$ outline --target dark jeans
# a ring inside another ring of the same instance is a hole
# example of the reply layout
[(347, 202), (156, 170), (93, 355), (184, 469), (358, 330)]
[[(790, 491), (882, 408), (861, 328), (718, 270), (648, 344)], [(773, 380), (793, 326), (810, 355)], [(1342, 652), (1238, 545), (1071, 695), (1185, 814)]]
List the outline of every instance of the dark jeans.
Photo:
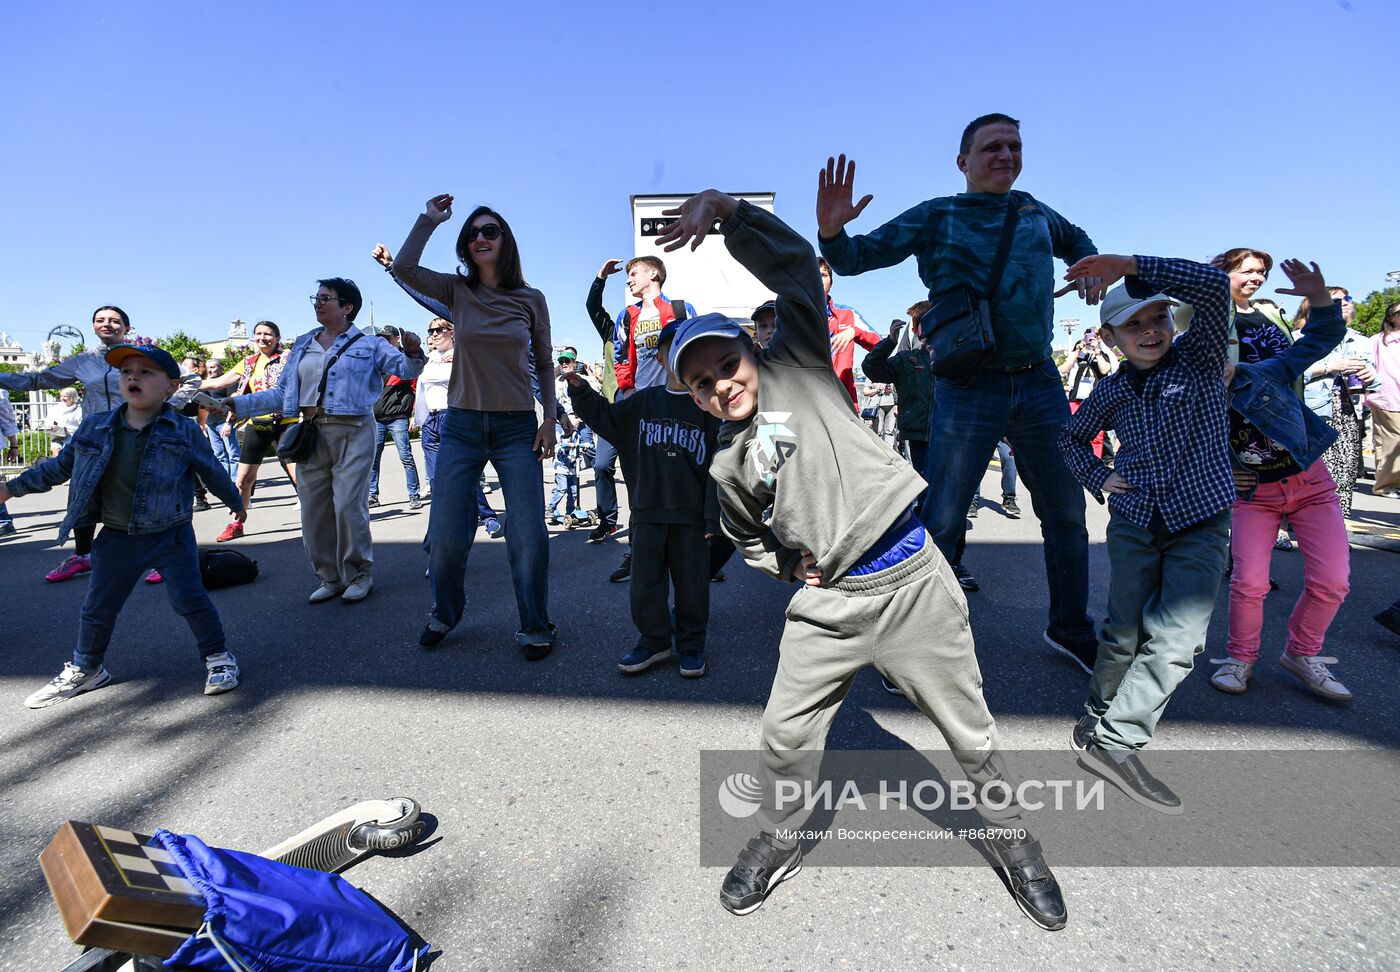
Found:
[(599, 435), (596, 441), (596, 451), (593, 467), (595, 475), (595, 505), (599, 521), (613, 524), (617, 523), (619, 513), (616, 483), (616, 473), (618, 466), (618, 453), (614, 446)]
[(1019, 474), (1030, 492), (1033, 509), (1041, 525), (1049, 598), (1049, 632), (1056, 640), (1093, 644), (1096, 635), (1087, 613), (1088, 585), (1088, 546), (1083, 489), (1066, 467), (1055, 440), (1071, 414), (1055, 363), (1047, 361), (1030, 370), (1009, 373), (985, 370), (965, 384), (942, 378), (936, 380), (929, 439), (930, 449), (925, 478), (931, 484), (921, 514), (934, 541), (950, 563), (956, 563), (958, 541), (965, 528), (967, 511), (999, 439), (1005, 436), (1015, 451)]
[(137, 583), (153, 567), (164, 576), (163, 588), (175, 612), (185, 618), (195, 636), (201, 658), (225, 651), (224, 633), (217, 612), (202, 583), (197, 545), (191, 524), (185, 523), (157, 533), (134, 535), (106, 528), (96, 535), (92, 548), (92, 567), (87, 595), (81, 611), (79, 635), (72, 662), (87, 673), (99, 669), (109, 646), (116, 617)]
[(440, 430), (440, 446), (437, 463), (445, 474), (440, 482), (435, 481), (429, 527), (430, 553), (430, 579), (433, 597), (432, 618), (451, 629), (461, 621), (465, 605), (465, 567), (478, 524), (479, 480), (488, 460), (499, 475), (510, 525), (505, 538), (520, 622), (517, 637), (522, 644), (553, 640), (548, 617), (548, 536), (543, 517), (544, 498), (541, 466), (532, 449), (537, 427), (534, 411), (493, 412), (448, 408)]
[(417, 469), (412, 453), (408, 427), (408, 418), (404, 417), (388, 423), (376, 422), (374, 459), (370, 478), (369, 495), (378, 496), (381, 457), (386, 438), (392, 437), (404, 468), (408, 491), (411, 498), (418, 496), (420, 487)]
[[(440, 449), (441, 429), (446, 413), (445, 409), (430, 413), (420, 431), (420, 443), (423, 449), (426, 479), (430, 490), (433, 489), (438, 454)], [(477, 499), (478, 517), (482, 520), (495, 518), (496, 514), (486, 497), (479, 478), (477, 488)]]
[[(916, 440), (906, 440), (909, 450), (910, 462), (925, 478), (926, 483), (929, 472), (927, 467), (928, 459), (928, 442)], [(948, 561), (953, 565), (961, 565), (966, 547), (966, 520), (964, 520), (962, 530), (956, 542), (953, 558)], [(922, 509), (928, 495), (927, 489), (915, 499), (915, 509)]]
[[(709, 580), (710, 548), (702, 525), (634, 522), (630, 524), (632, 553), (630, 603), (632, 616), (639, 633), (639, 646), (653, 652), (670, 648), (673, 634), (677, 652), (703, 652), (709, 613)], [(668, 587), (674, 590), (675, 620), (673, 630)]]

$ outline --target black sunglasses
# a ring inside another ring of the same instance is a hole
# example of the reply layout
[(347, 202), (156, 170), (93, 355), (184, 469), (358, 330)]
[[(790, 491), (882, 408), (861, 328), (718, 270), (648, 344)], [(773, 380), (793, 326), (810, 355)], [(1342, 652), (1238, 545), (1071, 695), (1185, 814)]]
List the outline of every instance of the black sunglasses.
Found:
[(498, 239), (502, 234), (502, 229), (500, 225), (495, 223), (488, 223), (481, 227), (473, 226), (468, 227), (466, 233), (466, 237), (469, 242), (475, 240), (479, 236), (489, 241)]
[(426, 330), (429, 335), (443, 333), (450, 333), (453, 329), (449, 327), (441, 327), (431, 328), (431, 327)]

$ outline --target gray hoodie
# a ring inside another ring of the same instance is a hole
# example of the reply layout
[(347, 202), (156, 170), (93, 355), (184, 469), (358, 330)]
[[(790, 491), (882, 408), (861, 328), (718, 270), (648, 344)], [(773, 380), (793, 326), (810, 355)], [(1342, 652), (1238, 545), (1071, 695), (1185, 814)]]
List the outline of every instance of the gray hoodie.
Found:
[(745, 202), (720, 226), (730, 253), (777, 297), (777, 333), (769, 348), (758, 353), (759, 387), (755, 414), (745, 422), (724, 424), (711, 470), (722, 506), (722, 526), (750, 563), (773, 576), (792, 581), (804, 547), (813, 553), (827, 585), (836, 580), (865, 555), (927, 487), (923, 479), (859, 419), (831, 363), (825, 298), (813, 247), (778, 218)]

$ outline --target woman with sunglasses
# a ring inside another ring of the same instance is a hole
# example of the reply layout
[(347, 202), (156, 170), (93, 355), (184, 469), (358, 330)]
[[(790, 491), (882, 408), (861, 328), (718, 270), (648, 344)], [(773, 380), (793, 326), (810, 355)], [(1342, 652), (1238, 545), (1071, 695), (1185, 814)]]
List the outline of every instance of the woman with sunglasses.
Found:
[[(544, 500), (540, 459), (553, 454), (555, 401), (549, 313), (544, 295), (525, 284), (515, 239), (501, 214), (481, 205), (469, 215), (455, 245), (461, 268), (453, 275), (420, 267), (421, 252), (435, 228), (450, 218), (453, 196), (445, 194), (430, 199), (391, 265), (394, 276), (419, 293), (448, 306), (458, 342), (471, 353), (454, 354), (447, 412), (441, 428), (438, 468), (430, 521), (430, 574), (434, 603), (419, 641), (425, 648), (439, 644), (461, 619), (465, 605), (465, 569), (477, 523), (475, 487), (488, 460), (500, 476), (509, 524), (506, 540), (520, 623), (516, 636), (528, 660), (539, 660), (551, 652), (557, 631), (547, 615), (548, 537), (542, 513)], [(530, 379), (532, 364), (546, 419), (537, 421)]]
[(227, 403), (237, 416), (255, 415), (274, 410), (316, 424), (315, 448), (297, 467), (304, 547), (321, 584), (307, 599), (312, 605), (339, 597), (346, 603), (360, 602), (371, 593), (373, 554), (367, 498), (375, 447), (374, 403), (379, 399), (387, 374), (407, 379), (418, 377), (426, 362), (419, 338), (410, 331), (401, 332), (402, 352), (381, 336), (365, 334), (352, 324), (364, 301), (354, 281), (339, 277), (320, 280), (317, 293), (310, 297), (319, 327), (296, 338), (274, 385), (263, 391), (229, 398)]
[(1367, 397), (1372, 417), (1376, 469), (1374, 494), (1400, 500), (1400, 301), (1389, 304), (1385, 309), (1381, 331), (1372, 338), (1372, 352), (1381, 388)]
[[(1333, 287), (1328, 289), (1334, 300), (1339, 301), (1347, 333), (1329, 356), (1307, 369), (1304, 400), (1308, 407), (1338, 432), (1338, 438), (1322, 457), (1336, 484), (1343, 518), (1350, 518), (1362, 447), (1360, 396), (1366, 392), (1377, 390), (1378, 380), (1370, 340), (1351, 329), (1355, 308), (1351, 296), (1345, 288)], [(1300, 304), (1293, 323), (1295, 330), (1305, 330), (1311, 307), (1306, 298)]]

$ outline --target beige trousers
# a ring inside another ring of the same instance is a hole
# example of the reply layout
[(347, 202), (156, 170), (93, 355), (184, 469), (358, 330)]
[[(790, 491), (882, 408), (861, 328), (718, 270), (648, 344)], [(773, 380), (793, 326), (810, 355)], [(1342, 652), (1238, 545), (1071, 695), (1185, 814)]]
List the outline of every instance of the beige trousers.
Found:
[(1383, 490), (1400, 488), (1400, 412), (1386, 410), (1372, 406), (1371, 413), (1376, 470), (1374, 491), (1378, 493)]
[(297, 465), (297, 489), (300, 501), (304, 545), (313, 568), (321, 582), (344, 589), (360, 577), (370, 578), (373, 559), (372, 542), (367, 498), (375, 441), (373, 416), (321, 416), (315, 419), (320, 431), (313, 457)]

